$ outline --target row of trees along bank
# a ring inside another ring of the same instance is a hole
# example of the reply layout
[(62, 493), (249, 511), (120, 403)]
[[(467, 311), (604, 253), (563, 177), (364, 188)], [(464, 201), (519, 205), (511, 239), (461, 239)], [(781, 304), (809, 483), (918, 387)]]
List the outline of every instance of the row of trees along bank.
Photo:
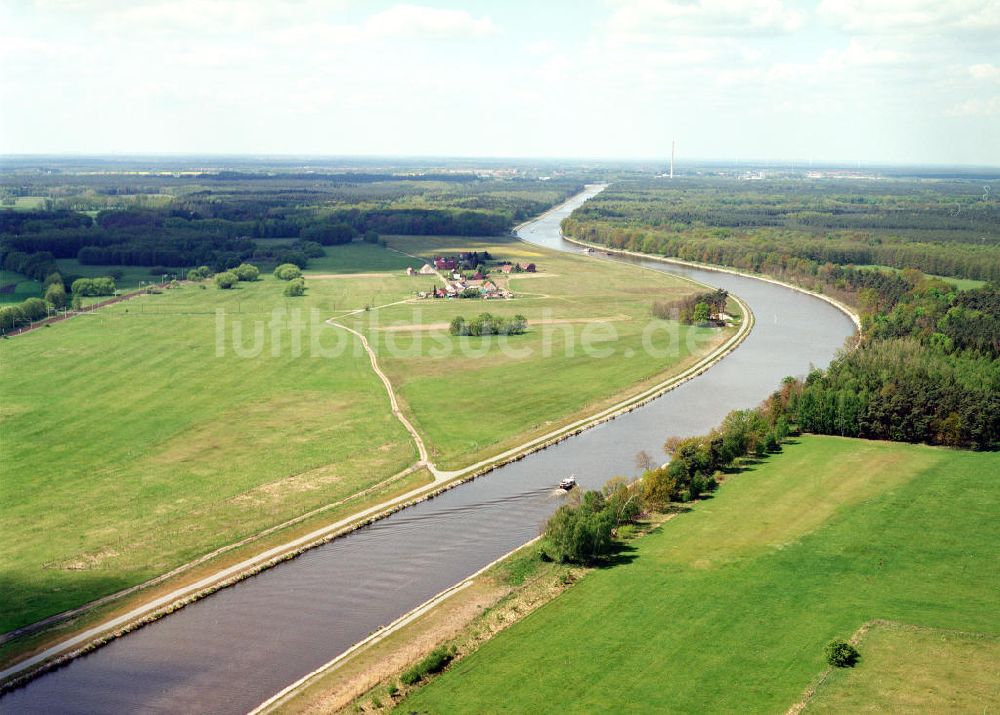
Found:
[(586, 492), (560, 508), (547, 524), (542, 551), (546, 557), (583, 564), (608, 558), (616, 549), (615, 532), (645, 512), (666, 510), (679, 503), (692, 501), (716, 488), (722, 475), (747, 457), (759, 458), (779, 450), (788, 437), (802, 432), (894, 441), (917, 442), (980, 450), (1000, 448), (1000, 293), (993, 285), (963, 292), (946, 283), (910, 270), (905, 276), (905, 288), (887, 309), (876, 306), (865, 315), (863, 337), (856, 349), (841, 351), (826, 370), (812, 370), (805, 379), (789, 377), (756, 409), (730, 412), (718, 428), (703, 436), (667, 439), (664, 449), (671, 458), (667, 465), (656, 468), (651, 457), (642, 453), (637, 461), (644, 471), (640, 481), (630, 483), (616, 477), (600, 491)]

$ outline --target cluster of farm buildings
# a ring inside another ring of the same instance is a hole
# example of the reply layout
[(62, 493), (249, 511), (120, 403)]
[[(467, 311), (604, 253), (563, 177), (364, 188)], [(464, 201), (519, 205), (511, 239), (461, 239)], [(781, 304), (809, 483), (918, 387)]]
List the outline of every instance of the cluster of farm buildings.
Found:
[[(486, 267), (486, 261), (493, 259), (488, 252), (471, 252), (448, 257), (438, 256), (430, 263), (425, 263), (419, 270), (409, 266), (406, 271), (407, 276), (440, 276), (444, 281), (444, 287), (433, 286), (431, 290), (418, 292), (418, 298), (457, 298), (508, 299), (513, 297), (513, 293), (505, 287), (498, 286), (489, 276), (491, 271)], [(523, 265), (505, 261), (496, 265), (496, 270), (506, 275), (511, 273), (524, 272), (534, 273), (538, 270), (534, 262)]]

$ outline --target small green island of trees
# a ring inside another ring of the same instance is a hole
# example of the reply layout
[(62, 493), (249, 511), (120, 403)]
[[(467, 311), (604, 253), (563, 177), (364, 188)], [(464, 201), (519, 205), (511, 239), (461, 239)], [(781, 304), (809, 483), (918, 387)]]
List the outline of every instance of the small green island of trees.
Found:
[(450, 334), (454, 336), (471, 336), (475, 337), (493, 335), (520, 335), (526, 332), (527, 326), (527, 320), (524, 316), (519, 314), (509, 318), (493, 315), (487, 312), (480, 315), (470, 320), (466, 320), (463, 316), (457, 316), (452, 319), (449, 329)]

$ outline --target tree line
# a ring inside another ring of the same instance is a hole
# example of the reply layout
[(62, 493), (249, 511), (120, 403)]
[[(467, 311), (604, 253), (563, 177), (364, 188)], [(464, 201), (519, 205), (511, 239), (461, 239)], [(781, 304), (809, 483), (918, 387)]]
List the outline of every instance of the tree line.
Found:
[[(591, 563), (605, 559), (616, 550), (615, 529), (646, 511), (671, 509), (674, 504), (692, 501), (716, 488), (724, 473), (749, 456), (757, 458), (779, 451), (789, 436), (803, 432), (932, 444), (983, 450), (1000, 448), (1000, 291), (993, 285), (965, 292), (913, 269), (890, 273), (813, 262), (785, 253), (773, 264), (820, 280), (828, 290), (844, 292), (863, 308), (863, 337), (855, 349), (841, 351), (825, 370), (812, 370), (805, 379), (789, 377), (757, 408), (730, 412), (719, 427), (701, 436), (667, 439), (664, 448), (671, 461), (660, 467), (641, 452), (642, 479), (631, 483), (617, 477), (600, 491), (589, 491), (559, 509), (546, 525), (542, 549), (545, 556), (572, 563)], [(653, 309), (673, 318), (677, 314), (665, 303)], [(617, 504), (630, 504), (623, 512), (609, 506), (611, 493)], [(570, 231), (595, 225), (569, 222)], [(641, 250), (642, 242), (613, 247)], [(704, 295), (693, 303), (705, 305)]]
[(666, 320), (675, 320), (687, 324), (703, 324), (708, 322), (713, 315), (717, 316), (725, 311), (729, 293), (721, 289), (710, 292), (706, 292), (683, 297), (672, 301), (654, 301), (651, 308), (652, 316)]
[[(803, 278), (815, 277), (823, 264), (883, 265), (898, 268), (916, 267), (927, 273), (992, 281), (1000, 281), (1000, 203), (983, 199), (979, 183), (958, 182), (945, 188), (916, 187), (906, 182), (887, 183), (880, 194), (869, 195), (873, 188), (857, 189), (857, 194), (844, 195), (841, 188), (807, 183), (773, 182), (748, 190), (743, 182), (710, 181), (667, 185), (640, 181), (620, 182), (586, 203), (565, 220), (562, 228), (568, 236), (617, 248), (724, 265), (762, 273), (782, 272), (792, 262), (792, 271)], [(958, 194), (955, 185), (964, 189), (965, 195)]]
[(663, 448), (672, 457), (665, 466), (655, 466), (649, 456), (642, 453), (642, 479), (631, 481), (615, 476), (600, 490), (586, 491), (558, 509), (546, 524), (542, 549), (544, 557), (570, 563), (596, 563), (613, 554), (618, 547), (615, 537), (618, 529), (637, 520), (643, 513), (669, 511), (675, 504), (693, 501), (717, 488), (723, 472), (730, 469), (738, 460), (750, 456), (762, 456), (780, 450), (780, 445), (794, 430), (783, 415), (773, 417), (762, 408), (730, 412), (719, 427), (708, 434), (681, 439), (669, 437)]

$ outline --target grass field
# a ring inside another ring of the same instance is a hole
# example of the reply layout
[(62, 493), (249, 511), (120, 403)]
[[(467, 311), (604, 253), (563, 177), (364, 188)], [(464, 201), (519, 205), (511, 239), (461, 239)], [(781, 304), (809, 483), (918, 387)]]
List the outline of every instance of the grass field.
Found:
[[(953, 285), (960, 290), (971, 290), (986, 286), (986, 281), (929, 274), (930, 278), (937, 278)], [(893, 272), (898, 272), (900, 269), (888, 266), (871, 264), (865, 264), (857, 266), (859, 268), (878, 269), (882, 271)]]
[[(140, 281), (144, 284), (161, 281), (162, 274), (152, 275), (149, 267), (137, 266), (112, 266), (84, 265), (75, 259), (57, 259), (56, 263), (61, 274), (65, 277), (75, 276), (82, 277), (97, 277), (115, 275), (116, 288), (127, 291), (138, 288)], [(182, 278), (186, 275), (186, 269), (174, 268), (169, 270)]]
[[(309, 259), (306, 274), (404, 271), (408, 265), (419, 268), (422, 262), (376, 245), (356, 242), (351, 244), (326, 247), (326, 257)], [(74, 258), (56, 259), (57, 268), (63, 276), (92, 277), (115, 275), (117, 289), (128, 291), (139, 288), (141, 283), (159, 282), (163, 274), (152, 275), (148, 266), (118, 266), (84, 265)], [(41, 297), (42, 284), (19, 273), (0, 270), (0, 287), (15, 283), (17, 288), (11, 293), (0, 293), (0, 303), (22, 301), (29, 297)], [(187, 268), (172, 268), (168, 271), (183, 279), (187, 272)], [(291, 242), (292, 239), (259, 240), (264, 245)], [(266, 272), (274, 266), (263, 266)], [(85, 304), (95, 301), (85, 300)]]
[(861, 644), (865, 656), (853, 669), (836, 669), (819, 688), (804, 710), (808, 714), (863, 712), (922, 713), (972, 713), (995, 712), (1000, 701), (1000, 639), (933, 629), (918, 629), (888, 624), (877, 626), (867, 633)]
[(393, 418), (382, 386), (366, 361), (355, 356), (353, 342), (341, 356), (316, 359), (296, 356), (288, 349), (244, 359), (227, 343), (222, 357), (217, 356), (215, 307), (247, 311), (242, 302), (251, 294), (261, 307), (285, 304), (279, 281), (271, 279), (232, 292), (190, 287), (137, 299), (2, 343), (0, 385), (4, 447), (0, 475), (4, 548), (0, 558), (4, 607), (0, 613), (0, 630), (6, 630), (146, 579), (205, 552), (380, 481), (416, 460), (416, 451), (401, 425)]
[[(1000, 630), (997, 510), (1000, 506), (1000, 455), (807, 435), (765, 463), (729, 479), (716, 494), (638, 542), (618, 566), (593, 572), (569, 591), (503, 633), (401, 704), (402, 712), (785, 712), (824, 671), (823, 646), (833, 638), (847, 638), (866, 621), (879, 618), (936, 628), (998, 634)], [(862, 642), (862, 664), (868, 647)]]
[[(508, 283), (516, 299), (499, 301), (429, 300), (387, 308), (367, 317), (366, 325), (385, 369), (398, 389), (440, 467), (459, 467), (521, 441), (526, 432), (542, 432), (608, 404), (609, 400), (631, 385), (645, 383), (689, 363), (729, 336), (733, 330), (706, 329), (656, 322), (660, 329), (650, 332), (649, 342), (658, 352), (644, 350), (644, 333), (651, 327), (650, 306), (654, 300), (672, 298), (696, 289), (692, 284), (670, 276), (618, 264), (552, 252), (506, 238), (476, 239), (448, 237), (389, 237), (390, 246), (421, 257), (488, 249), (495, 257), (538, 264), (541, 273), (494, 278), (500, 284)], [(385, 329), (402, 325), (443, 325), (459, 314), (469, 319), (484, 311), (507, 317), (523, 314), (531, 327), (527, 334), (508, 338), (488, 337), (452, 338), (446, 330), (398, 331)], [(434, 281), (428, 275), (409, 278), (411, 290), (428, 290)]]
[(25, 210), (37, 210), (44, 209), (47, 198), (43, 196), (19, 196), (5, 198), (0, 207), (4, 209)]
[[(116, 286), (120, 291), (127, 292), (140, 288), (140, 283), (160, 282), (162, 274), (152, 275), (148, 267), (123, 266), (102, 266), (82, 265), (75, 259), (57, 259), (56, 263), (59, 271), (64, 278), (74, 277), (88, 277), (115, 276)], [(0, 270), (0, 287), (15, 284), (16, 288), (10, 293), (0, 293), (0, 303), (19, 302), (31, 297), (42, 297), (42, 283), (28, 278), (20, 273)], [(83, 306), (106, 300), (107, 297), (84, 297)], [(182, 278), (186, 273), (185, 269), (170, 269)]]
[(419, 269), (422, 262), (374, 244), (355, 242), (348, 244), (325, 247), (326, 256), (322, 258), (310, 258), (305, 273), (347, 273), (393, 271), (404, 271), (409, 265)]
[(5, 289), (0, 294), (0, 304), (21, 302), (30, 297), (42, 297), (42, 282), (30, 279), (19, 273), (0, 269), (0, 289)]
[[(4, 607), (0, 613), (0, 631), (6, 631), (153, 577), (216, 548), (387, 478), (417, 460), (415, 447), (389, 408), (384, 390), (355, 336), (322, 323), (329, 316), (408, 299), (429, 280), (404, 276), (406, 257), (375, 246), (332, 247), (341, 277), (308, 277), (305, 298), (283, 298), (284, 283), (270, 277), (223, 292), (209, 282), (139, 297), (0, 343), (0, 429), (5, 440), (0, 475), (4, 548), (0, 561)], [(446, 467), (474, 461), (475, 449), (490, 450), (612, 398), (638, 381), (677, 367), (682, 358), (593, 359), (577, 350), (575, 358), (552, 358), (541, 371), (542, 354), (510, 359), (486, 339), (475, 346), (482, 358), (435, 359), (426, 352), (393, 357), (377, 328), (399, 319), (424, 320), (408, 305), (358, 315), (393, 380), (401, 383), (404, 406)], [(426, 301), (429, 320), (449, 320), (452, 314), (490, 310), (569, 318), (624, 313), (623, 341), (636, 345), (635, 327), (654, 296), (692, 289), (690, 284), (625, 267), (544, 254), (547, 278), (523, 278), (524, 298), (500, 304), (473, 301)], [(424, 250), (438, 251), (436, 239), (422, 238)], [(520, 346), (539, 340), (533, 329)], [(462, 338), (445, 337), (456, 351)], [(301, 332), (292, 329), (293, 318), (301, 321)], [(524, 245), (507, 243), (504, 252)]]

